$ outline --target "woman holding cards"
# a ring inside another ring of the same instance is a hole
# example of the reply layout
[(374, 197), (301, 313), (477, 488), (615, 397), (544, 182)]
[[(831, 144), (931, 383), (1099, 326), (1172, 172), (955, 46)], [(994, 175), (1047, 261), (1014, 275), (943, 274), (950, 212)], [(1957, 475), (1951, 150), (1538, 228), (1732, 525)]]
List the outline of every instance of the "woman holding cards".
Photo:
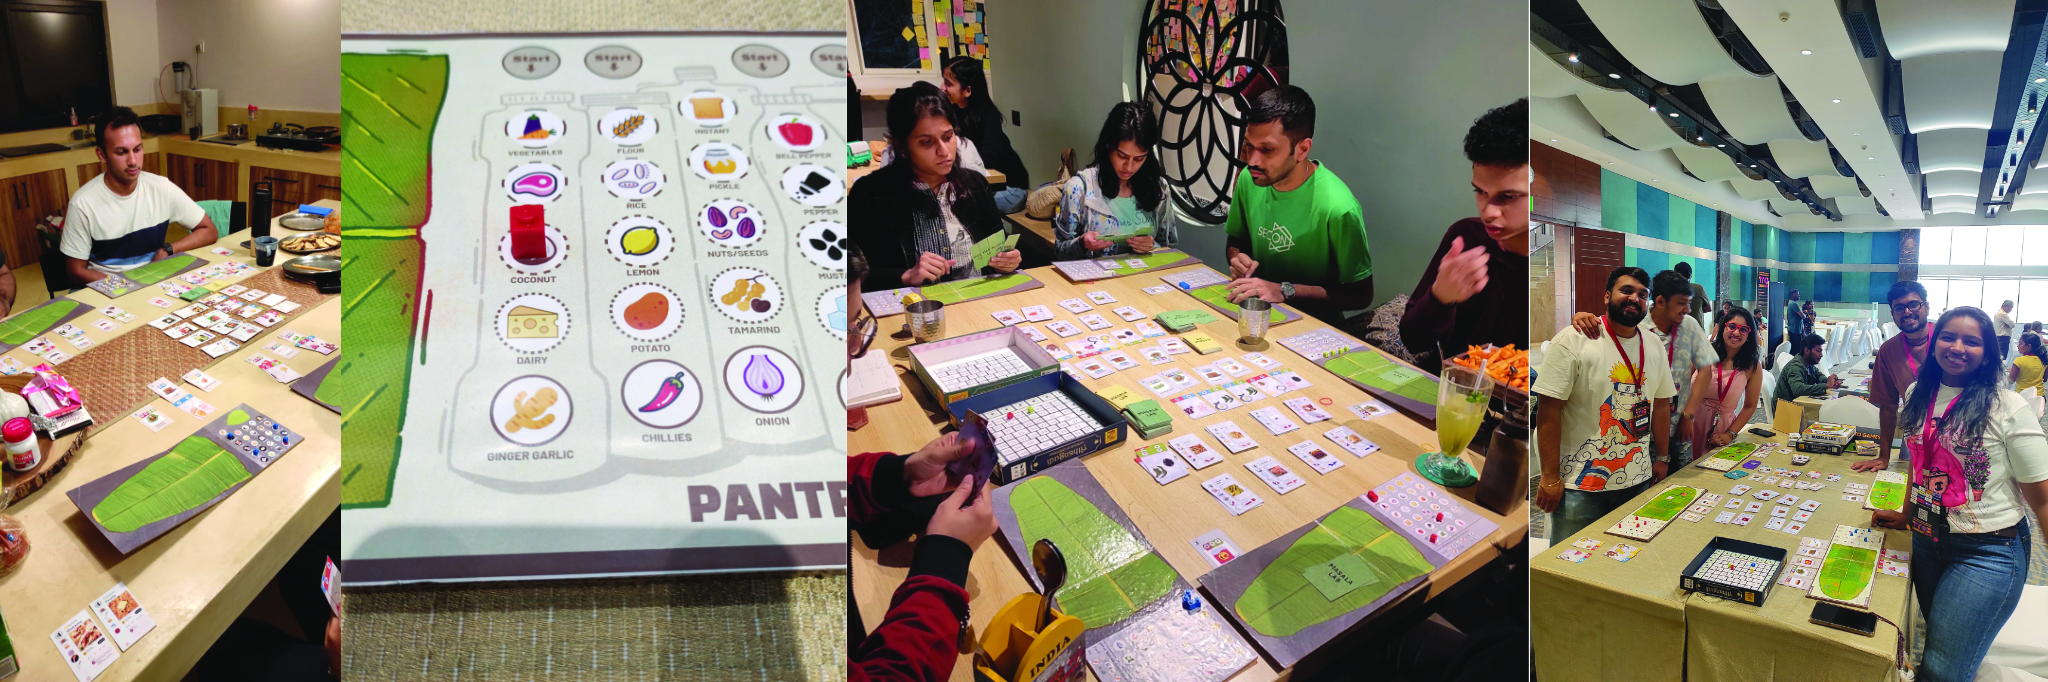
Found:
[(1015, 248), (995, 254), (984, 268), (973, 266), (973, 245), (1003, 231), (1002, 221), (985, 177), (958, 164), (958, 142), (952, 110), (936, 86), (922, 82), (897, 90), (887, 105), (887, 124), (893, 155), (889, 164), (857, 181), (848, 195), (852, 237), (868, 256), (871, 270), (865, 289), (876, 291), (1014, 272), (1021, 264), (1021, 255)]
[(1176, 231), (1166, 214), (1165, 188), (1162, 167), (1149, 153), (1158, 139), (1157, 127), (1149, 110), (1135, 102), (1124, 102), (1113, 106), (1096, 140), (1091, 164), (1069, 179), (1062, 189), (1062, 199), (1053, 220), (1056, 232), (1055, 259), (1070, 260), (1133, 253), (1146, 254), (1161, 246), (1170, 246), (1176, 242)]
[(1756, 334), (1757, 329), (1748, 311), (1737, 308), (1728, 311), (1717, 327), (1712, 345), (1720, 361), (1698, 369), (1690, 382), (1691, 390), (1684, 407), (1680, 412), (1679, 433), (1689, 437), (1694, 458), (1701, 458), (1712, 449), (1729, 444), (1741, 428), (1746, 425), (1756, 409), (1760, 385), (1760, 350)]
[(1899, 422), (1910, 454), (1912, 492), (1903, 511), (1875, 511), (1872, 525), (1912, 531), (1911, 577), (1927, 627), (1925, 651), (1918, 678), (1923, 682), (1954, 682), (1972, 680), (1992, 641), (2017, 606), (2028, 570), (2028, 558), (2034, 534), (2021, 510), (2022, 498), (2038, 517), (2048, 517), (2048, 442), (2030, 407), (2015, 391), (1999, 389), (2001, 360), (1989, 316), (1975, 306), (1950, 309), (1939, 318), (1930, 350), (1921, 361)]

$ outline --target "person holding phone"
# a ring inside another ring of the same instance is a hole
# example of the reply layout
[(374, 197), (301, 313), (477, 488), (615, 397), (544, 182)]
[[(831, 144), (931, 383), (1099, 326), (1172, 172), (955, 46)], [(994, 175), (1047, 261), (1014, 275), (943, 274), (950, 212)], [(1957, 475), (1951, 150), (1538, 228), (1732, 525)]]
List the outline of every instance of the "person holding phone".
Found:
[[(1128, 254), (1148, 254), (1158, 247), (1175, 244), (1177, 233), (1165, 210), (1167, 205), (1163, 169), (1151, 153), (1158, 139), (1157, 127), (1149, 110), (1137, 103), (1125, 102), (1113, 106), (1096, 140), (1091, 164), (1067, 180), (1062, 189), (1062, 199), (1054, 216), (1056, 260), (1069, 260)], [(1120, 241), (1104, 235), (1122, 236)]]
[(2026, 578), (2031, 545), (2039, 529), (2030, 529), (2022, 505), (2048, 518), (2048, 441), (2030, 407), (2015, 391), (1999, 389), (2001, 358), (1991, 317), (1976, 307), (1959, 307), (1944, 313), (1935, 325), (1931, 349), (1921, 362), (1902, 411), (1900, 429), (1909, 449), (1911, 492), (1903, 511), (1875, 511), (1871, 522), (1875, 526), (1912, 531), (1911, 581), (1927, 626), (1924, 656), (1918, 671), (1920, 682), (1966, 682), (1973, 679), (1993, 639), (2017, 607)]
[(1021, 266), (1021, 254), (1014, 248), (998, 253), (982, 268), (973, 267), (973, 245), (1005, 230), (986, 178), (958, 164), (954, 112), (936, 86), (921, 82), (894, 92), (887, 106), (887, 121), (893, 154), (890, 163), (857, 181), (848, 194), (849, 230), (870, 259), (867, 289), (874, 291), (1011, 273)]

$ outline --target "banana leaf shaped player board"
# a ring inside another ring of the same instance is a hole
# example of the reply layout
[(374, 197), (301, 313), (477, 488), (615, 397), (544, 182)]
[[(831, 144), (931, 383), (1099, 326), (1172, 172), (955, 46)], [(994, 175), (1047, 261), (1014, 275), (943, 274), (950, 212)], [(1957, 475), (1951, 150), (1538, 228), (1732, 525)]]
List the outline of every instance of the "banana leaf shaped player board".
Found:
[(93, 310), (92, 306), (67, 298), (56, 298), (29, 309), (18, 312), (4, 320), (0, 320), (0, 352), (5, 352), (34, 340), (38, 336), (65, 323), (70, 320)]
[(123, 555), (172, 530), (185, 521), (227, 498), (300, 442), (298, 433), (245, 404), (235, 407), (167, 450), (66, 492), (69, 498)]
[(1345, 505), (1200, 577), (1200, 582), (1224, 612), (1240, 623), (1266, 659), (1278, 668), (1292, 667), (1325, 645), (1360, 627), (1377, 611), (1423, 586), (1429, 573), (1447, 560), (1432, 557), (1415, 538), (1392, 528), (1371, 512), (1372, 502), (1355, 497)]
[(1153, 550), (1151, 545), (1080, 460), (1072, 460), (995, 490), (993, 503), (1002, 538), (1014, 556), (1022, 558), (1027, 579), (1042, 593), (1044, 587), (1028, 564), (1032, 546), (1041, 538), (1050, 539), (1060, 550), (1069, 569), (1065, 583), (1055, 595), (1055, 607), (1082, 620), (1090, 645), (1119, 632), (1137, 616), (1158, 609), (1180, 609), (1181, 594), (1191, 586)]

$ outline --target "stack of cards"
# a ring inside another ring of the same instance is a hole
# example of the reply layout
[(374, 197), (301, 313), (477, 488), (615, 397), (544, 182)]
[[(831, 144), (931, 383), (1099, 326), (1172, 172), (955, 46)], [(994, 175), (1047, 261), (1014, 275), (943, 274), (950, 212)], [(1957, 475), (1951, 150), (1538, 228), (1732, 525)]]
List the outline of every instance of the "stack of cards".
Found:
[(168, 401), (175, 407), (192, 415), (203, 419), (207, 418), (215, 411), (215, 407), (180, 388), (166, 378), (160, 378), (147, 385), (150, 390)]
[(1300, 487), (1305, 482), (1273, 457), (1267, 455), (1244, 465), (1278, 494), (1284, 494)]
[(1240, 515), (1263, 504), (1263, 499), (1241, 485), (1232, 475), (1224, 473), (1203, 483), (1203, 488), (1209, 492), (1233, 515)]

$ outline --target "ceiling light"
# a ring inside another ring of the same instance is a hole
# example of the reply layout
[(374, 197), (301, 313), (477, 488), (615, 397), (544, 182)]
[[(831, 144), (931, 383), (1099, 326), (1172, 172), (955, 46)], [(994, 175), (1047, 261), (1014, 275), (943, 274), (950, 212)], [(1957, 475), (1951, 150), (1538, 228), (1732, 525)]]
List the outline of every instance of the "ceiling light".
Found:
[(1716, 146), (1720, 148), (1725, 148), (1726, 144), (1717, 144)]
[(1669, 116), (1675, 118), (1679, 116), (1679, 114), (1675, 112), (1671, 112), (1673, 113), (1669, 113)]
[(1559, 139), (1554, 138), (1550, 139), (1550, 141), (1554, 143), (1559, 141), (1557, 140)]
[(1801, 54), (1804, 55), (1811, 55), (1813, 51), (1809, 50), (1801, 50)]
[(1611, 73), (1607, 76), (1612, 79), (1619, 79), (1620, 75), (1616, 73)]
[(1703, 136), (1696, 136), (1696, 141), (1703, 141)]
[(1875, 157), (1873, 156), (1869, 156), (1871, 157), (1867, 157), (1867, 160), (1874, 160)]
[(2038, 78), (2033, 82), (2038, 83), (2048, 83), (2048, 78)]
[(1579, 60), (1575, 53), (1568, 55), (1568, 61), (1572, 63), (1577, 63)]
[(1841, 99), (1834, 99), (1833, 98), (1832, 103), (1841, 103)]

